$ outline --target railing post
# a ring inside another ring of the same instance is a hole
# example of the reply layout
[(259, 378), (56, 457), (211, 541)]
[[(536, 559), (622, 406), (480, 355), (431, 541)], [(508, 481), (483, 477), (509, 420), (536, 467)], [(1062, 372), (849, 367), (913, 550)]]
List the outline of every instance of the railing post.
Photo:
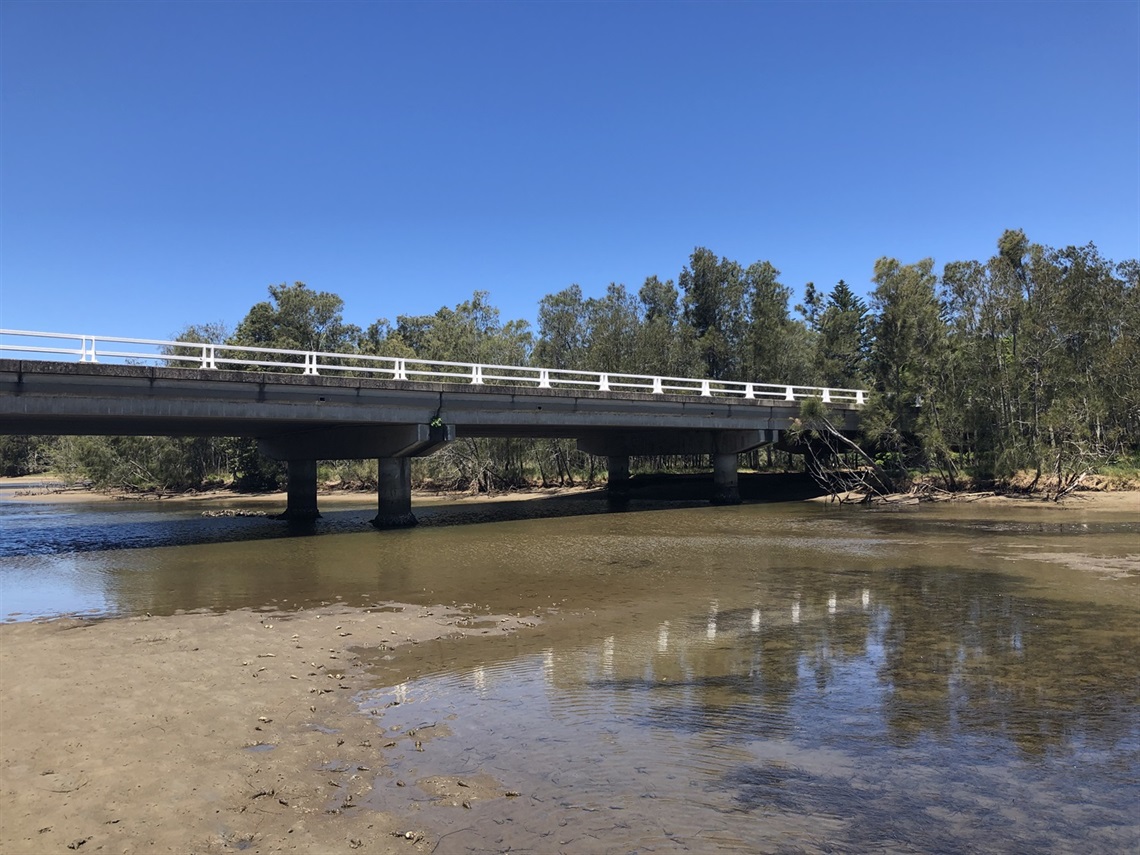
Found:
[(81, 346), (81, 362), (86, 362), (97, 363), (96, 344), (95, 337), (83, 336)]
[(856, 393), (856, 405), (861, 405), (865, 404), (864, 390), (858, 390)]
[(393, 379), (397, 381), (407, 381), (406, 364), (406, 359), (396, 359), (395, 362)]
[(755, 399), (755, 389), (753, 383), (746, 383), (745, 396), (744, 394), (745, 399)]
[(707, 397), (711, 396), (711, 391), (710, 380), (705, 379), (701, 381), (701, 396)]
[(471, 385), (483, 385), (483, 379), (482, 370), (483, 366), (479, 365), (472, 365), (472, 373)]
[(831, 403), (831, 390), (828, 388), (824, 388), (822, 391), (822, 403)]
[(215, 359), (216, 357), (215, 349), (213, 345), (204, 345), (202, 355), (202, 369), (215, 369), (217, 368)]
[(318, 373), (316, 367), (316, 354), (311, 352), (306, 354), (305, 359), (305, 366), (303, 374), (309, 376), (317, 376)]
[(795, 400), (793, 388), (795, 387), (788, 385), (786, 389), (785, 401), (793, 401)]
[(610, 391), (609, 380), (609, 375), (604, 373), (599, 375), (599, 391)]
[(661, 377), (654, 377), (653, 381), (652, 394), (663, 394), (663, 385)]
[(538, 388), (542, 388), (547, 389), (551, 388), (549, 372), (547, 369), (540, 369), (539, 374), (539, 379)]

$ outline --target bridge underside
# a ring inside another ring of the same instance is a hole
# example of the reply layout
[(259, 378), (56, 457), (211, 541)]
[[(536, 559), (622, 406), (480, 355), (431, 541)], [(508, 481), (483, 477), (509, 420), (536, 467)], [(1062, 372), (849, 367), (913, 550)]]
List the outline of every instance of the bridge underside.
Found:
[[(414, 524), (410, 508), (410, 457), (427, 455), (460, 437), (566, 438), (576, 440), (581, 451), (609, 458), (612, 494), (620, 500), (628, 479), (629, 458), (641, 455), (708, 454), (714, 459), (713, 502), (739, 502), (736, 484), (737, 454), (777, 441), (798, 417), (799, 404), (787, 401), (734, 399), (442, 383), (413, 383), (357, 378), (159, 368), (145, 366), (0, 360), (0, 434), (223, 436), (253, 437), (267, 456), (288, 462), (289, 473), (288, 519), (310, 519), (316, 516), (316, 461), (323, 459), (377, 458), (380, 465), (377, 526), (385, 527)], [(833, 407), (830, 415), (840, 429), (855, 430), (857, 414), (851, 408)]]

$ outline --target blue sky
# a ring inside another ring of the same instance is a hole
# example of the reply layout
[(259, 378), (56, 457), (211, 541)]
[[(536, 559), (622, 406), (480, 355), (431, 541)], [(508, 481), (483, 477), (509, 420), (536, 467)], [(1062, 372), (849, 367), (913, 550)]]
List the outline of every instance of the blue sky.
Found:
[(1140, 2), (622, 2), (83, 2), (2, 0), (0, 66), (0, 327), (165, 338), (190, 323), (237, 322), (273, 283), (300, 281), (345, 298), (347, 319), (365, 326), (379, 317), (432, 312), (487, 289), (505, 319), (535, 319), (539, 298), (574, 283), (596, 296), (613, 280), (636, 291), (649, 274), (675, 279), (696, 245), (742, 262), (770, 260), (799, 297), (807, 280), (829, 290), (841, 277), (865, 294), (876, 258), (986, 259), (1004, 228), (1022, 228), (1036, 243), (1095, 244), (1114, 261), (1140, 256)]

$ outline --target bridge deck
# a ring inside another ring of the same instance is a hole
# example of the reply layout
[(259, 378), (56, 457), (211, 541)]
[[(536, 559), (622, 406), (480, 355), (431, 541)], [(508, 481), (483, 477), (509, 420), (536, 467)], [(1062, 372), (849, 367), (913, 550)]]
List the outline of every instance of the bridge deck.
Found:
[[(457, 436), (579, 437), (603, 431), (685, 431), (784, 430), (798, 415), (800, 403), (793, 401), (629, 392), (550, 389), (508, 385), (399, 381), (352, 377), (0, 359), (0, 434), (204, 435), (265, 437), (321, 428), (443, 423), (454, 426)], [(829, 405), (839, 426), (854, 430), (857, 410), (850, 404)]]

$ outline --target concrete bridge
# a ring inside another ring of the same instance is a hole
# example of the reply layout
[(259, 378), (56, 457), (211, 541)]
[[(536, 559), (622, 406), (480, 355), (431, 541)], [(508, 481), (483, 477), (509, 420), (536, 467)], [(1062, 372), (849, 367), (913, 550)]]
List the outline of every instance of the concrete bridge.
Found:
[(608, 457), (610, 492), (620, 498), (628, 482), (630, 456), (707, 453), (714, 460), (712, 502), (738, 503), (737, 455), (777, 440), (798, 415), (801, 400), (816, 397), (828, 404), (834, 424), (842, 430), (855, 430), (864, 391), (435, 361), (139, 339), (101, 338), (0, 330), (0, 351), (38, 358), (0, 358), (0, 434), (224, 436), (254, 437), (265, 455), (288, 463), (287, 519), (302, 520), (317, 517), (317, 460), (377, 458), (379, 466), (377, 527), (412, 526), (410, 458), (429, 454), (459, 437), (553, 437), (575, 439), (581, 451)]

